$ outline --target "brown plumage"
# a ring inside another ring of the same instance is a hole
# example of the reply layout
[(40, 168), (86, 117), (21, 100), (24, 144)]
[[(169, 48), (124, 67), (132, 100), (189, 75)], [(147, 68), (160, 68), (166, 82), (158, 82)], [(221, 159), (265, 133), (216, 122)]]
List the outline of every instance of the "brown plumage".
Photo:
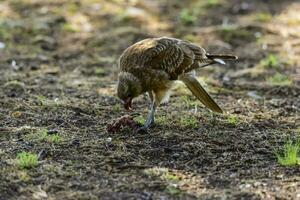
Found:
[(119, 74), (118, 88), (117, 90), (119, 98), (124, 101), (124, 105), (126, 109), (131, 110), (131, 105), (132, 99), (143, 93), (148, 92), (152, 102), (151, 109), (146, 122), (145, 127), (149, 127), (154, 121), (154, 113), (157, 107), (167, 95), (168, 92), (175, 80), (179, 80), (183, 81), (191, 92), (207, 107), (213, 111), (222, 113), (222, 110), (202, 87), (195, 77), (193, 71), (198, 68), (217, 63), (224, 64), (226, 63), (222, 60), (233, 59), (237, 59), (237, 57), (232, 55), (218, 54), (209, 54), (202, 48), (190, 42), (172, 38), (163, 37), (161, 38), (149, 38), (136, 43), (126, 49), (121, 56), (119, 62), (120, 73)]

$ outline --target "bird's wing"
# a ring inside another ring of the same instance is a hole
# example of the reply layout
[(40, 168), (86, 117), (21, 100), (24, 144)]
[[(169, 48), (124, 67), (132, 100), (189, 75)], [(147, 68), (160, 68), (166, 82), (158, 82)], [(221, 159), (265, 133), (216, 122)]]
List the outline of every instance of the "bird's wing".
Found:
[(144, 64), (144, 66), (153, 68), (154, 69), (162, 70), (168, 73), (172, 73), (183, 63), (185, 58), (183, 57), (185, 56), (183, 51), (178, 44), (178, 41), (174, 39), (166, 38), (158, 38), (156, 41), (156, 46), (146, 51), (145, 54), (150, 55)]
[(119, 67), (121, 71), (130, 71), (134, 68), (143, 66), (145, 62), (147, 62), (152, 59), (151, 58), (156, 56), (160, 51), (164, 50), (161, 46), (161, 44), (159, 47), (158, 43), (155, 38), (150, 38), (143, 40), (136, 43), (127, 48), (122, 54), (119, 59)]
[(120, 58), (119, 63), (120, 69), (123, 71), (129, 71), (134, 70), (138, 67), (139, 69), (144, 67), (149, 68), (166, 71), (169, 74), (171, 79), (177, 79), (179, 75), (190, 71), (199, 67), (199, 63), (208, 63), (213, 61), (207, 57), (204, 49), (192, 43), (173, 38), (161, 37), (163, 38), (152, 38), (143, 40), (131, 46), (124, 51)]
[(211, 60), (206, 57), (206, 53), (204, 49), (191, 43), (184, 41), (176, 39), (170, 38), (163, 38), (165, 37), (156, 39), (157, 44), (153, 47), (144, 52), (146, 55), (150, 55), (145, 63), (144, 63), (146, 67), (150, 67), (156, 69), (163, 70), (169, 74), (171, 78), (177, 79), (178, 76), (193, 69), (197, 68), (199, 66), (199, 62), (202, 63), (206, 63)]
[(140, 67), (147, 67), (169, 71), (173, 71), (169, 66), (175, 66), (179, 65), (182, 61), (184, 56), (182, 51), (176, 44), (178, 41), (175, 39), (168, 38), (162, 37), (164, 38), (151, 38), (143, 40), (134, 44), (126, 49), (120, 57), (119, 62), (120, 69), (124, 71), (129, 71), (133, 68)]
[(201, 85), (196, 78), (190, 75), (186, 74), (179, 77), (180, 80), (183, 81), (190, 91), (203, 103), (206, 107), (215, 112), (221, 113), (223, 112), (222, 110), (212, 98), (205, 90)]
[(191, 50), (194, 54), (195, 56), (195, 60), (201, 63), (204, 62), (204, 63), (207, 62), (207, 58), (208, 59), (206, 55), (207, 54), (204, 48), (201, 47), (195, 44), (189, 42), (183, 41), (180, 43), (185, 46)]

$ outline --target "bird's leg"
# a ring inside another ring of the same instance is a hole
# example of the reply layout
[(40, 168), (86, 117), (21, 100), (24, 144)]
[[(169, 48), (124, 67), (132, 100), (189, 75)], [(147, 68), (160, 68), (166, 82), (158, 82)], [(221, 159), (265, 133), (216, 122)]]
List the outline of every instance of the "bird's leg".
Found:
[(142, 130), (148, 129), (152, 124), (153, 126), (154, 120), (154, 116), (156, 109), (160, 104), (162, 100), (165, 96), (166, 95), (169, 88), (167, 88), (163, 90), (153, 91), (152, 91), (151, 95), (149, 91), (149, 94), (150, 98), (152, 102), (151, 101), (151, 106), (150, 111), (148, 115), (147, 119), (144, 125), (141, 129)]
[(148, 94), (150, 99), (151, 105), (153, 102), (153, 97), (154, 99), (153, 95), (153, 92), (152, 91), (148, 91)]
[(149, 128), (154, 122), (154, 114), (157, 106), (155, 102), (154, 97), (153, 91), (150, 91), (148, 92), (151, 104), (150, 111), (148, 115), (147, 119), (144, 126), (145, 128)]
[(156, 110), (157, 106), (156, 101), (152, 101), (151, 106), (151, 108), (146, 121), (144, 126), (145, 128), (149, 128), (154, 122), (154, 114)]

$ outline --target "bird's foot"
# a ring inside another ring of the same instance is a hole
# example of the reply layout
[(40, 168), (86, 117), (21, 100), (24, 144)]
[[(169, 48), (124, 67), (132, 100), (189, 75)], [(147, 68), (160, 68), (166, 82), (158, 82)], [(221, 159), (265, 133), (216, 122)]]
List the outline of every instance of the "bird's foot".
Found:
[(154, 120), (150, 120), (152, 121), (146, 121), (146, 123), (144, 124), (145, 125), (137, 129), (137, 133), (144, 134), (144, 133), (148, 133), (148, 129), (154, 125)]
[(145, 127), (147, 129), (154, 125), (154, 118), (152, 117), (146, 121), (143, 127)]

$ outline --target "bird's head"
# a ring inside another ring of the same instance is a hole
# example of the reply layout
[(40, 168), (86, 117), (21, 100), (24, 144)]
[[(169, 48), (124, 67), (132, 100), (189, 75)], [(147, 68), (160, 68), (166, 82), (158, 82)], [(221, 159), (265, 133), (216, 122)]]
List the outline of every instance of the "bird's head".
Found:
[(123, 101), (124, 107), (127, 110), (131, 111), (132, 109), (132, 99), (138, 96), (142, 93), (142, 89), (141, 82), (138, 77), (134, 76), (132, 73), (126, 72), (121, 72), (118, 77), (118, 81), (117, 92), (118, 97)]

